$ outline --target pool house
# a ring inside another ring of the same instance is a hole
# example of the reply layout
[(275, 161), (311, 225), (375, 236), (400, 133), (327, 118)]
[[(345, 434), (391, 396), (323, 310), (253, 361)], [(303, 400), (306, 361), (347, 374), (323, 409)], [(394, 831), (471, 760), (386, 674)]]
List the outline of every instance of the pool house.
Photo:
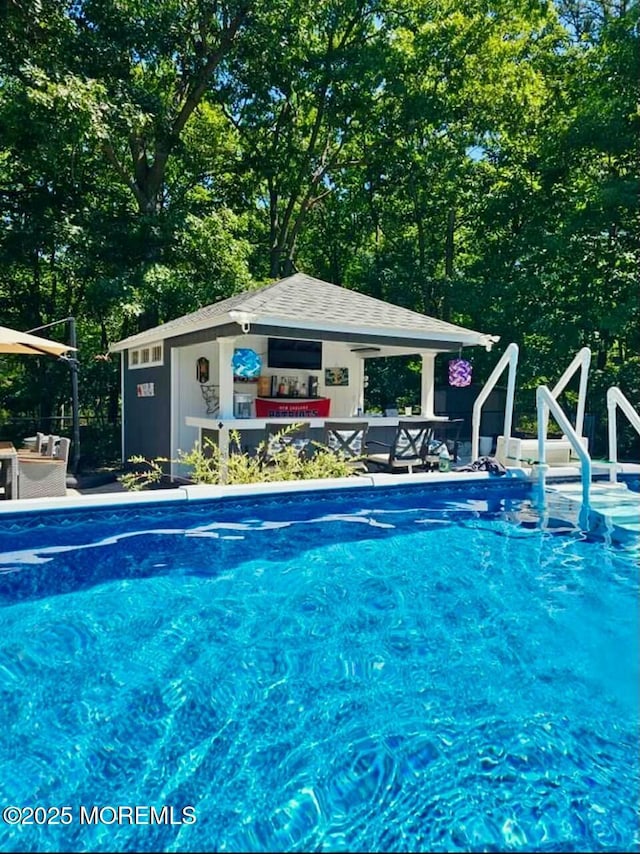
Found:
[(499, 338), (490, 334), (468, 329), (299, 273), (258, 289), (244, 292), (115, 343), (110, 350), (121, 353), (123, 461), (134, 455), (176, 457), (178, 449), (187, 450), (207, 436), (226, 447), (230, 430), (240, 430), (244, 446), (255, 447), (262, 438), (268, 422), (306, 421), (319, 436), (326, 419), (369, 420), (371, 438), (386, 439), (404, 413), (389, 411), (380, 417), (365, 414), (366, 359), (390, 356), (418, 355), (422, 363), (420, 416), (434, 418), (434, 369), (436, 356), (441, 353), (459, 354), (462, 348), (481, 346), (489, 350)]

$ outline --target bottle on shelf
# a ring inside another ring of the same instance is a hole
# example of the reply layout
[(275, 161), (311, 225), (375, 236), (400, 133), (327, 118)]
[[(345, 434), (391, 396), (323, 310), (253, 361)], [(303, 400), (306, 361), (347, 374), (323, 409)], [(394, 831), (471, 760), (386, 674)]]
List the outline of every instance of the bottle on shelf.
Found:
[(317, 376), (313, 375), (309, 375), (308, 382), (308, 397), (313, 398), (318, 397), (318, 380)]

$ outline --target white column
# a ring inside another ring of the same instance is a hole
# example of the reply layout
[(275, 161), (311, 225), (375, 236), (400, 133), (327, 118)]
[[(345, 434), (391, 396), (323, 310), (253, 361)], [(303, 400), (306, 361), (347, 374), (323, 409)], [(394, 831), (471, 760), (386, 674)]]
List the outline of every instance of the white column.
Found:
[(365, 360), (362, 358), (358, 358), (356, 362), (357, 368), (357, 375), (355, 378), (355, 386), (357, 394), (355, 408), (353, 415), (356, 415), (358, 410), (362, 415), (364, 412), (364, 391)]
[(179, 348), (171, 348), (170, 377), (170, 476), (173, 481), (177, 473), (177, 446), (179, 431), (179, 426), (178, 421), (182, 409), (180, 396), (181, 392), (179, 377), (179, 368), (181, 352)]
[(224, 419), (233, 418), (233, 376), (232, 359), (235, 346), (235, 337), (231, 338), (223, 338), (218, 340), (219, 353), (218, 368), (219, 403), (220, 407), (219, 412), (219, 418)]
[(421, 413), (423, 417), (429, 418), (434, 416), (435, 367), (435, 353), (422, 353), (422, 360), (421, 383)]
[(227, 465), (229, 457), (229, 429), (225, 424), (218, 430), (218, 444), (220, 452), (220, 484), (226, 484), (228, 479), (228, 470)]

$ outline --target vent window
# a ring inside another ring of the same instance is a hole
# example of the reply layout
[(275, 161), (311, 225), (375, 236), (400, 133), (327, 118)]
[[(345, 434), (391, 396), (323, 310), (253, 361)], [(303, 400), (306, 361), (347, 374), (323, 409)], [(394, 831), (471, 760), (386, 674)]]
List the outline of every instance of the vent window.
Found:
[(163, 343), (160, 342), (129, 350), (129, 359), (128, 363), (130, 369), (137, 368), (154, 367), (163, 365)]

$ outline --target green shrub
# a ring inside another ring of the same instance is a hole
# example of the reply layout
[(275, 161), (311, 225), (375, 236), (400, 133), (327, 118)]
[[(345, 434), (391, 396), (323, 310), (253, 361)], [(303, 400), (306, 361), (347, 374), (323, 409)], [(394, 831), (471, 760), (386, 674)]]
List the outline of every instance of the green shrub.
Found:
[[(322, 443), (312, 442), (315, 451), (311, 457), (298, 453), (292, 445), (284, 445), (266, 461), (266, 442), (260, 442), (253, 457), (241, 450), (240, 434), (236, 431), (230, 431), (229, 456), (224, 459), (217, 444), (207, 437), (202, 448), (197, 442), (189, 452), (179, 450), (176, 462), (190, 467), (190, 480), (196, 484), (240, 484), (325, 478), (347, 477), (355, 475), (353, 462), (340, 458)], [(164, 465), (173, 461), (162, 456), (150, 460), (140, 455), (129, 458), (129, 463), (147, 468), (128, 471), (118, 479), (127, 490), (138, 490), (160, 483), (166, 473)], [(277, 433), (274, 439), (282, 437), (295, 430), (298, 425), (292, 425)]]

